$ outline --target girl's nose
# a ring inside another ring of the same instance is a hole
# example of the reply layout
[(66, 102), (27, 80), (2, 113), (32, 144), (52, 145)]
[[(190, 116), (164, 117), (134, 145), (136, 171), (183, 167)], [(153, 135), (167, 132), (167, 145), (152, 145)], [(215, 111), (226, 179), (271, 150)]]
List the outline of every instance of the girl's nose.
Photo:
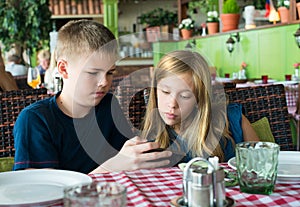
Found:
[(168, 107), (171, 108), (177, 108), (178, 106), (177, 100), (175, 99), (177, 99), (176, 96), (172, 96), (171, 94), (170, 99), (168, 103)]

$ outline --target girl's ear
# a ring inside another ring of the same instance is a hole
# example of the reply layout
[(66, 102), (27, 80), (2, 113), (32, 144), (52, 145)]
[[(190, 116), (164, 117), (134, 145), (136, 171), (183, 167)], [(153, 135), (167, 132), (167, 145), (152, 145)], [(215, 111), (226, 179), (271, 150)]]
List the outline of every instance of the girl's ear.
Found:
[(60, 59), (59, 61), (58, 59), (57, 66), (58, 72), (62, 75), (63, 79), (67, 79), (68, 77), (68, 70), (67, 72), (68, 66), (68, 62), (66, 60)]

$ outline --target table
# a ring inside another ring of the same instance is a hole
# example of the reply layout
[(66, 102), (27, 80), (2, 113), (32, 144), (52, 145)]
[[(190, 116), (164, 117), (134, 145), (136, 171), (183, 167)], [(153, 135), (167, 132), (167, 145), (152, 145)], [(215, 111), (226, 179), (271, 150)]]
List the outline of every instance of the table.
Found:
[[(95, 181), (110, 182), (118, 182), (126, 186), (127, 192), (128, 206), (144, 207), (161, 206), (170, 206), (170, 200), (174, 198), (182, 195), (182, 171), (176, 167), (170, 168), (148, 169), (126, 172), (99, 174), (90, 175)], [(252, 206), (267, 207), (271, 206), (275, 207), (300, 206), (300, 183), (295, 183), (291, 184), (277, 183), (275, 189), (274, 193), (269, 196), (264, 195), (241, 193), (238, 186), (226, 188), (226, 196), (230, 197), (235, 200), (235, 207), (245, 207)], [(227, 164), (222, 164), (223, 167), (228, 168)]]

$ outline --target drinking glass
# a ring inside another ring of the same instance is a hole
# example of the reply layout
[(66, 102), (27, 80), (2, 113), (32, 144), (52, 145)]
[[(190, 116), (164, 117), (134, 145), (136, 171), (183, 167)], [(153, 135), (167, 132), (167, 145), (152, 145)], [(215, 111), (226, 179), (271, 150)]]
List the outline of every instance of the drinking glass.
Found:
[(286, 74), (285, 77), (286, 82), (287, 81), (291, 81), (292, 79), (292, 75), (290, 74)]
[(93, 183), (79, 185), (71, 187), (64, 189), (64, 206), (67, 207), (122, 207), (126, 207), (127, 201), (126, 189), (123, 185), (116, 183), (91, 182)]
[(240, 187), (241, 192), (249, 193), (254, 194), (263, 194), (268, 195), (273, 192), (277, 176), (278, 156), (280, 148), (278, 144), (270, 142), (243, 142), (236, 145), (236, 165), (238, 176), (238, 180)]
[(268, 82), (268, 75), (262, 75), (261, 78), (262, 78), (262, 82), (263, 84), (267, 84)]
[(32, 68), (34, 67), (29, 67), (28, 69), (27, 80), (27, 84), (33, 88), (35, 89), (38, 88), (41, 83), (41, 76), (38, 68), (36, 67)]

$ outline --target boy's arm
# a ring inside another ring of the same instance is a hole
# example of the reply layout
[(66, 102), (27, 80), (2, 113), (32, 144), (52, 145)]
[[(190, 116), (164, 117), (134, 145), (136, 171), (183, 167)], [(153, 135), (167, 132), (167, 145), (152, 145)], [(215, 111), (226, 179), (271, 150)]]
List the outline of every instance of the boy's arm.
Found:
[(156, 142), (146, 142), (146, 140), (142, 140), (140, 141), (138, 137), (134, 137), (134, 138), (127, 141), (119, 153), (110, 159), (105, 162), (90, 173), (90, 174), (97, 173), (115, 172), (124, 171), (128, 171), (140, 169), (152, 168), (156, 168), (166, 166), (171, 162), (167, 159), (172, 156), (172, 152), (168, 151), (157, 152), (145, 153), (146, 151), (153, 150), (159, 148), (159, 144)]

